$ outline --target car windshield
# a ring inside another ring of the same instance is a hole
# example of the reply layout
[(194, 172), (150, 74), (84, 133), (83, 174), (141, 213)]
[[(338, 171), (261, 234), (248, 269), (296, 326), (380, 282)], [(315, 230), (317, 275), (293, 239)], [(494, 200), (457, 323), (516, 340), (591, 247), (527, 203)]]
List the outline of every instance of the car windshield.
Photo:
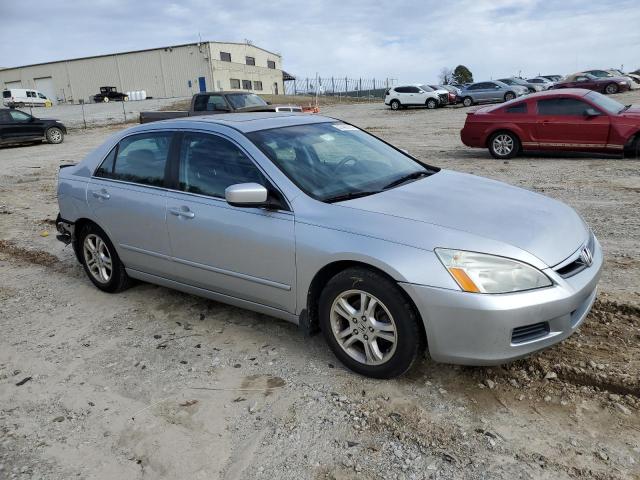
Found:
[(619, 113), (625, 110), (626, 108), (625, 106), (617, 101), (595, 91), (590, 91), (585, 97), (602, 109), (610, 113)]
[(248, 138), (281, 170), (300, 188), (306, 193), (317, 200), (331, 202), (377, 193), (388, 188), (392, 188), (402, 183), (435, 173), (439, 169), (421, 164), (415, 160), (373, 136), (353, 126), (338, 122), (299, 125), (258, 131), (247, 134)]
[(433, 88), (427, 85), (419, 85), (419, 89), (420, 88), (426, 92), (433, 92), (434, 90)]
[(250, 107), (261, 106), (265, 106), (267, 105), (266, 101), (259, 96), (255, 94), (232, 94), (227, 97), (229, 101), (235, 109)]

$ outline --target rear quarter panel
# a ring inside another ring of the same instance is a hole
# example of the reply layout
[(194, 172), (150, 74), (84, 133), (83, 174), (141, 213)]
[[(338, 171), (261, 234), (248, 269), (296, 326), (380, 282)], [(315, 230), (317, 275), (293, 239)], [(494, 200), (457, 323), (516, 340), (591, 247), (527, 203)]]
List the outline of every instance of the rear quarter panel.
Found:
[(535, 124), (535, 117), (530, 114), (510, 114), (498, 112), (486, 113), (480, 112), (468, 115), (463, 129), (461, 132), (461, 139), (464, 144), (471, 147), (482, 148), (487, 147), (490, 137), (496, 132), (502, 130), (507, 130), (515, 133), (523, 144), (531, 144), (533, 141), (533, 131)]

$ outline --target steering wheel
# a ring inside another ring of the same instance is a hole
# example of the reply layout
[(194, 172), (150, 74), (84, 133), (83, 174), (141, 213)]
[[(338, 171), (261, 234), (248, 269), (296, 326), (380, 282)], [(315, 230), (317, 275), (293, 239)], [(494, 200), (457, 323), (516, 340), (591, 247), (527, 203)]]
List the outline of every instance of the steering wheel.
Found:
[(359, 160), (353, 156), (350, 155), (345, 157), (338, 163), (334, 169), (334, 173), (337, 173), (343, 168), (350, 162), (352, 162), (352, 166), (353, 166), (359, 162)]

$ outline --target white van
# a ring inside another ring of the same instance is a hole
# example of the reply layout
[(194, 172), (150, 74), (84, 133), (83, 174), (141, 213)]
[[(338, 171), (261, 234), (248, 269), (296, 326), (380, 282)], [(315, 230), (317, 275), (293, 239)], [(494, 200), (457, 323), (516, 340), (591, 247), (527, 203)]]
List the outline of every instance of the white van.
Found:
[(11, 89), (3, 90), (3, 104), (9, 107), (38, 106), (50, 106), (54, 103), (43, 94), (37, 90), (13, 88)]

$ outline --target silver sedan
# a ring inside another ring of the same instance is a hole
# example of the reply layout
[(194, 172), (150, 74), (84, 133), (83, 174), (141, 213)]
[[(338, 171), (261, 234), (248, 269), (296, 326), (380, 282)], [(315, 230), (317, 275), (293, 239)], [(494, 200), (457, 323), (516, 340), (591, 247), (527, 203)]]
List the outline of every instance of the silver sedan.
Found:
[(506, 362), (553, 345), (574, 333), (593, 305), (602, 264), (601, 246), (579, 215), (565, 204), (529, 191), (487, 179), (428, 166), (382, 140), (347, 123), (316, 115), (257, 113), (198, 117), (142, 125), (117, 133), (78, 164), (60, 169), (58, 191), (60, 241), (71, 243), (91, 282), (102, 291), (117, 292), (129, 287), (131, 278), (161, 285), (298, 323), (308, 333), (321, 330), (334, 354), (352, 370), (371, 377), (390, 378), (407, 371), (426, 346), (436, 361), (476, 365)]

